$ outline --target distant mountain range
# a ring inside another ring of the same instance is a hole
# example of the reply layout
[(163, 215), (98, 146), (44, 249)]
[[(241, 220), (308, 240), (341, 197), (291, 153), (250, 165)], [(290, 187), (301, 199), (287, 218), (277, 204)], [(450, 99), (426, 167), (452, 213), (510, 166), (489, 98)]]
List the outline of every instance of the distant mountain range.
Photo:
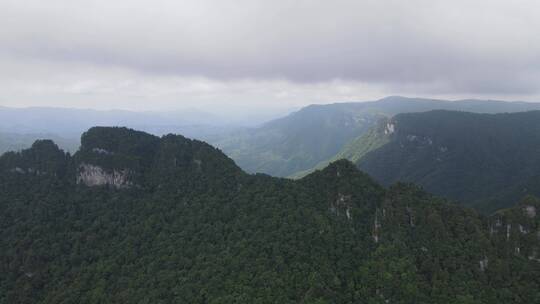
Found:
[[(532, 110), (540, 110), (540, 103), (510, 102), (483, 100), (468, 100), (452, 101), (392, 96), (377, 101), (340, 103), (308, 106), (287, 116), (263, 123), (258, 127), (248, 127), (233, 123), (221, 117), (196, 110), (161, 112), (136, 112), (119, 110), (105, 111), (59, 108), (12, 108), (0, 107), (0, 152), (17, 148), (28, 148), (35, 139), (54, 138), (63, 149), (70, 150), (78, 146), (80, 135), (87, 129), (93, 126), (126, 126), (158, 135), (171, 133), (204, 140), (220, 148), (231, 157), (246, 171), (264, 173), (276, 176), (297, 176), (316, 167), (320, 163), (329, 160), (342, 150), (346, 145), (375, 126), (381, 118), (391, 117), (400, 113), (420, 112), (439, 109), (486, 113), (518, 112)], [(17, 142), (10, 145), (4, 142)]]
[[(64, 153), (50, 140), (36, 141), (29, 149), (0, 155), (0, 303), (435, 303), (537, 303), (540, 298), (540, 201), (531, 195), (512, 207), (487, 217), (429, 194), (414, 186), (400, 183), (385, 189), (349, 161), (341, 160), (298, 180), (246, 174), (222, 152), (203, 142), (176, 135), (155, 136), (130, 129), (96, 127), (83, 133), (80, 149), (72, 155)], [(498, 146), (495, 134), (506, 130), (484, 128), (501, 119), (514, 123), (525, 137), (536, 131), (529, 122), (535, 114), (496, 116), (436, 111), (428, 113), (398, 115), (382, 128), (387, 131), (389, 148), (402, 142), (411, 153), (426, 150), (422, 155), (430, 165), (443, 158), (461, 157), (460, 135), (479, 145), (479, 153)], [(470, 128), (466, 125), (440, 138), (435, 137), (440, 131), (436, 123), (468, 123), (477, 116), (480, 122)], [(487, 154), (487, 161), (495, 161), (505, 149)], [(474, 153), (465, 165), (481, 166)], [(534, 146), (519, 148), (526, 157)], [(491, 137), (476, 141), (476, 133)]]
[[(191, 131), (197, 131), (191, 135), (205, 135), (207, 130), (214, 128), (228, 126), (235, 126), (235, 124), (225, 118), (209, 113), (197, 110), (170, 111), (152, 112), (140, 112), (121, 110), (101, 110), (45, 107), (13, 108), (0, 107), (0, 130), (13, 133), (47, 133), (65, 136), (75, 135), (79, 137), (84, 131), (93, 126), (125, 126), (136, 127), (157, 133), (170, 133), (174, 131), (188, 131), (184, 133)], [(194, 128), (200, 126), (200, 131)]]
[(93, 126), (126, 126), (143, 130), (158, 135), (171, 133), (180, 134), (195, 138), (203, 138), (233, 130), (239, 127), (218, 116), (195, 110), (160, 112), (137, 112), (120, 110), (102, 111), (86, 109), (52, 108), (42, 108), (38, 107), (26, 108), (14, 108), (0, 107), (0, 153), (12, 150), (17, 150), (30, 147), (33, 142), (38, 139), (54, 139), (57, 144), (64, 149), (73, 152), (77, 150), (81, 133)]
[(306, 174), (302, 171), (314, 169), (321, 162), (327, 162), (337, 154), (348, 144), (375, 126), (383, 118), (391, 117), (400, 113), (422, 112), (439, 109), (483, 113), (494, 113), (517, 112), (533, 110), (540, 110), (540, 103), (511, 102), (484, 100), (467, 100), (451, 101), (393, 96), (372, 102), (342, 103), (308, 106), (283, 118), (271, 121), (257, 128), (247, 129), (212, 138), (205, 139), (220, 148), (232, 158), (246, 171), (266, 173), (275, 176), (295, 176)]
[[(347, 159), (358, 165), (380, 182), (386, 185), (399, 181), (414, 182), (436, 194), (457, 200), (486, 212), (509, 206), (528, 193), (538, 194), (540, 169), (536, 164), (538, 132), (536, 122), (540, 120), (536, 113), (507, 115), (492, 114), (540, 110), (540, 103), (510, 102), (482, 100), (469, 100), (451, 101), (393, 96), (371, 102), (345, 103), (309, 106), (280, 119), (273, 120), (255, 128), (241, 128), (208, 124), (190, 125), (195, 122), (210, 123), (212, 117), (199, 113), (192, 113), (184, 118), (178, 113), (142, 113), (119, 111), (106, 112), (62, 109), (0, 109), (0, 130), (19, 130), (19, 133), (0, 132), (0, 152), (28, 148), (35, 139), (53, 138), (64, 149), (75, 152), (79, 144), (77, 136), (86, 126), (96, 122), (101, 125), (125, 125), (137, 127), (154, 134), (179, 133), (206, 141), (220, 148), (244, 170), (250, 173), (260, 172), (280, 177), (299, 178), (340, 159)], [(433, 143), (441, 142), (439, 151), (414, 148), (411, 144), (424, 143), (426, 137)], [(476, 116), (473, 112), (485, 114)]]
[(37, 140), (44, 139), (50, 139), (55, 141), (61, 147), (65, 150), (70, 152), (74, 152), (78, 149), (79, 145), (79, 139), (74, 137), (70, 138), (61, 137), (55, 134), (37, 133), (10, 133), (0, 132), (0, 154), (10, 151), (18, 151), (23, 149), (28, 148)]

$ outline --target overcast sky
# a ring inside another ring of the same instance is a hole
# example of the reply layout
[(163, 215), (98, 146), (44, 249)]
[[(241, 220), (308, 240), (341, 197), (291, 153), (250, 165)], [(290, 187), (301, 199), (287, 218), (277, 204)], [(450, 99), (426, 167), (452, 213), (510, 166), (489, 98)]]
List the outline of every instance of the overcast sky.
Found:
[(371, 100), (390, 95), (420, 96), (446, 98), (494, 98), (508, 100), (540, 101), (540, 0), (443, 0), (331, 0), (244, 0), (143, 1), (139, 0), (0, 0), (0, 106), (53, 106), (106, 109), (158, 110), (192, 108), (214, 111), (234, 111), (240, 108), (253, 110), (276, 111), (314, 103)]

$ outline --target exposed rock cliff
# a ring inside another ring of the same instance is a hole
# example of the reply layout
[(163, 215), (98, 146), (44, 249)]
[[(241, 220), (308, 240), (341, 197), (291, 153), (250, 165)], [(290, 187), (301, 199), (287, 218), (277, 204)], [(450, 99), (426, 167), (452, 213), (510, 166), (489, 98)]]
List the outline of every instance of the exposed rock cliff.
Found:
[(98, 166), (83, 163), (79, 167), (77, 178), (77, 184), (83, 184), (89, 186), (96, 186), (109, 185), (119, 189), (122, 188), (126, 188), (132, 186), (132, 184), (129, 180), (129, 170), (112, 170), (109, 172)]

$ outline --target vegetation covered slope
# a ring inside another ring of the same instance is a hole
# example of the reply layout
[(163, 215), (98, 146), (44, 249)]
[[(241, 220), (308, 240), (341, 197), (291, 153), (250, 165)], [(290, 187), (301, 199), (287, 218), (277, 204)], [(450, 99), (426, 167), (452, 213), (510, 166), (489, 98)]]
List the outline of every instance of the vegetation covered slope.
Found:
[(455, 110), (485, 113), (515, 112), (530, 110), (540, 110), (540, 104), (530, 103), (472, 100), (450, 101), (415, 98), (409, 98), (394, 96), (372, 102), (340, 103), (324, 105), (312, 105), (304, 108), (286, 117), (269, 122), (258, 128), (245, 130), (207, 139), (213, 144), (223, 149), (225, 153), (235, 160), (241, 168), (251, 173), (258, 172), (266, 173), (275, 176), (301, 176), (316, 167), (323, 167), (317, 165), (330, 159), (343, 149), (350, 141), (362, 135), (376, 125), (381, 118), (390, 117), (399, 113), (421, 112), (437, 109)]
[(378, 124), (358, 137), (348, 142), (343, 148), (343, 149), (331, 158), (320, 162), (314, 167), (307, 170), (301, 171), (294, 174), (288, 177), (296, 179), (301, 178), (317, 170), (321, 170), (331, 163), (341, 159), (346, 159), (354, 163), (358, 162), (368, 153), (381, 147), (390, 141), (390, 136), (386, 136), (389, 130), (385, 130), (388, 119), (381, 119)]
[(539, 223), (539, 201), (531, 197), (515, 207), (488, 218), (431, 196), (413, 186), (401, 184), (385, 189), (360, 172), (351, 162), (341, 160), (298, 181), (245, 174), (224, 154), (204, 143), (173, 135), (158, 137), (122, 128), (93, 128), (83, 135), (81, 150), (72, 157), (58, 149), (52, 141), (42, 141), (19, 153), (6, 153), (0, 160), (0, 303), (536, 303), (540, 300)]
[(364, 137), (358, 139), (357, 146), (368, 147), (373, 142), (387, 142), (366, 154), (364, 150), (358, 149), (357, 157), (353, 154), (345, 155), (350, 159), (354, 159), (359, 166), (378, 181), (386, 185), (399, 181), (412, 182), (422, 186), (429, 192), (460, 201), (485, 211), (490, 211), (513, 204), (517, 200), (527, 194), (540, 194), (539, 176), (540, 172), (540, 112), (536, 111), (507, 114), (480, 114), (446, 111), (431, 111), (433, 112), (401, 114), (387, 121), (387, 127), (374, 130), (376, 139)]
[(233, 133), (217, 139), (212, 142), (221, 148), (244, 169), (252, 173), (258, 172), (265, 173), (275, 176), (287, 176), (293, 173), (312, 167), (320, 161), (328, 158), (336, 153), (346, 142), (369, 129), (373, 124), (384, 116), (376, 113), (368, 113), (358, 112), (354, 107), (327, 105), (329, 106), (310, 106), (303, 109), (286, 117), (272, 121), (256, 129), (249, 129)]

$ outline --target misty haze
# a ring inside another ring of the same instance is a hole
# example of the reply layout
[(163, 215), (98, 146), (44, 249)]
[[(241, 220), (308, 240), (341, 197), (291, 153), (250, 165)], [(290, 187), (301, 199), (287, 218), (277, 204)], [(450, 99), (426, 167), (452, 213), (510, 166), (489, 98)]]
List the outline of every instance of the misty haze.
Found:
[(532, 0), (509, 1), (345, 0), (329, 1), (197, 0), (118, 1), (6, 0), (0, 1), (0, 303), (471, 303), (540, 303), (540, 17), (540, 4)]

